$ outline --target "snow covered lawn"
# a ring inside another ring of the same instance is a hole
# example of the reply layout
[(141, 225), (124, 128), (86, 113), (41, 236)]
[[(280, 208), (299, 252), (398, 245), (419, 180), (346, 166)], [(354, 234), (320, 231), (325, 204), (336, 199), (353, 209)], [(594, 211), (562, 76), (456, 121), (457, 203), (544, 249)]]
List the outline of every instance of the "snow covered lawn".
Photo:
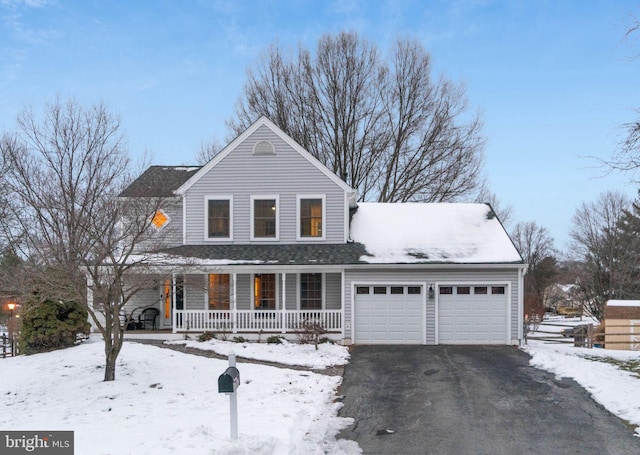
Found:
[[(118, 454), (361, 454), (356, 442), (335, 439), (338, 431), (351, 423), (351, 419), (337, 417), (341, 403), (334, 403), (335, 391), (341, 381), (339, 377), (252, 364), (238, 363), (241, 379), (238, 395), (239, 439), (231, 442), (229, 435), (229, 397), (217, 392), (217, 378), (228, 366), (227, 361), (196, 356), (136, 343), (126, 343), (119, 358), (114, 382), (103, 382), (103, 342), (94, 337), (77, 347), (49, 353), (1, 360), (0, 403), (4, 412), (0, 413), (0, 428), (20, 430), (74, 430), (76, 455)], [(346, 348), (331, 346), (332, 353), (317, 354), (303, 346), (283, 346), (287, 357), (302, 365), (327, 365), (344, 363), (347, 357)], [(260, 344), (253, 347), (255, 358), (261, 358), (258, 349), (273, 350), (275, 345)]]
[[(530, 341), (524, 350), (532, 356), (531, 365), (554, 373), (559, 377), (565, 377), (572, 378), (592, 394), (594, 399), (612, 413), (636, 426), (640, 425), (640, 352), (597, 349), (576, 348), (571, 345), (561, 344), (548, 344), (538, 341)], [(636, 436), (640, 436), (640, 427), (636, 430)]]
[(344, 365), (348, 364), (349, 354), (345, 347), (328, 343), (319, 344), (317, 351), (314, 345), (304, 345), (288, 342), (284, 340), (282, 344), (269, 344), (248, 342), (242, 343), (226, 342), (213, 339), (206, 342), (187, 340), (166, 341), (165, 344), (176, 344), (199, 349), (213, 351), (218, 354), (227, 356), (232, 352), (242, 358), (274, 362), (286, 365), (302, 366), (314, 369), (324, 369), (334, 365)]

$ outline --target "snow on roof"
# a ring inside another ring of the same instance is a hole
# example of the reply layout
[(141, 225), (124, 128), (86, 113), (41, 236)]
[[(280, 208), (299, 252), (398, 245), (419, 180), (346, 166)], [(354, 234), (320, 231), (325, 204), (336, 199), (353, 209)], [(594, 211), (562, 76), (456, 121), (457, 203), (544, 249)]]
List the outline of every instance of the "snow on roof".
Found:
[(504, 263), (522, 262), (522, 259), (499, 221), (489, 206), (484, 204), (444, 203), (359, 203), (351, 225), (351, 239), (363, 243), (370, 256), (363, 256), (360, 260), (371, 263)]
[(607, 306), (617, 306), (640, 307), (640, 300), (611, 300), (607, 301)]

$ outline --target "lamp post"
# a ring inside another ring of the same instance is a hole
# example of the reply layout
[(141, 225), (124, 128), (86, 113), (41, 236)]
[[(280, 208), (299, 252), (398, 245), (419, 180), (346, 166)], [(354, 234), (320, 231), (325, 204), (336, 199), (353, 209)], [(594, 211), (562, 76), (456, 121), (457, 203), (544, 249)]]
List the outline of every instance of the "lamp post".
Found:
[(13, 324), (13, 318), (14, 310), (16, 306), (16, 302), (8, 302), (7, 305), (8, 310), (9, 309), (10, 313), (9, 326), (8, 324), (10, 342), (10, 346), (11, 356), (14, 356), (14, 345)]

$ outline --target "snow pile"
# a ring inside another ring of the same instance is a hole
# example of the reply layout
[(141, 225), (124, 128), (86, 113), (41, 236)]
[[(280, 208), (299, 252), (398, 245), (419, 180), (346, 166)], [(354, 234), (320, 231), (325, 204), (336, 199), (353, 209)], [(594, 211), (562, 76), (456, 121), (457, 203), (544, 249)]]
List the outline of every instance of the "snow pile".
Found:
[(176, 344), (198, 349), (214, 351), (218, 354), (226, 356), (233, 352), (240, 357), (279, 363), (286, 365), (292, 365), (306, 367), (313, 369), (324, 369), (336, 365), (347, 365), (349, 357), (349, 353), (346, 347), (327, 343), (319, 344), (317, 351), (314, 345), (306, 344), (297, 344), (282, 340), (282, 344), (254, 343), (249, 342), (237, 343), (212, 339), (206, 342), (183, 340), (167, 341), (166, 344)]
[(115, 454), (294, 454), (358, 454), (362, 452), (355, 442), (334, 439), (340, 430), (352, 423), (351, 419), (337, 417), (341, 403), (334, 403), (335, 391), (341, 381), (339, 377), (251, 364), (238, 364), (241, 380), (238, 396), (239, 438), (235, 441), (230, 440), (229, 397), (217, 392), (217, 378), (228, 366), (227, 361), (195, 356), (147, 345), (126, 342), (119, 358), (115, 382), (103, 382), (103, 342), (93, 337), (89, 342), (76, 347), (50, 353), (0, 360), (2, 367), (0, 390), (4, 412), (0, 414), (0, 428), (20, 430), (74, 430), (76, 455)]
[(521, 262), (519, 254), (499, 221), (487, 204), (427, 203), (359, 203), (351, 225), (351, 238), (355, 241), (364, 244), (370, 256), (363, 256), (361, 260), (372, 263), (427, 263), (431, 262), (474, 263)]
[[(612, 413), (634, 425), (640, 426), (640, 377), (636, 374), (623, 370), (612, 364), (600, 361), (590, 360), (589, 358), (613, 359), (617, 361), (633, 361), (640, 362), (640, 351), (626, 351), (578, 348), (569, 345), (547, 344), (537, 341), (530, 341), (524, 350), (532, 356), (530, 363), (534, 367), (544, 369), (553, 373), (560, 377), (572, 378), (588, 391), (594, 399)], [(640, 428), (636, 428), (636, 435), (640, 437)]]

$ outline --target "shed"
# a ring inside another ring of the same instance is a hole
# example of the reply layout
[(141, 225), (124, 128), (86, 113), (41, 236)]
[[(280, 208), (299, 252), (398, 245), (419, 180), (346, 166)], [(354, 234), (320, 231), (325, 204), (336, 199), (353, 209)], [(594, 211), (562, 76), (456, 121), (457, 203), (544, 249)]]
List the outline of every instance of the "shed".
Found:
[(605, 329), (605, 346), (607, 349), (628, 350), (640, 350), (640, 300), (609, 300), (606, 305), (604, 313), (606, 322)]

